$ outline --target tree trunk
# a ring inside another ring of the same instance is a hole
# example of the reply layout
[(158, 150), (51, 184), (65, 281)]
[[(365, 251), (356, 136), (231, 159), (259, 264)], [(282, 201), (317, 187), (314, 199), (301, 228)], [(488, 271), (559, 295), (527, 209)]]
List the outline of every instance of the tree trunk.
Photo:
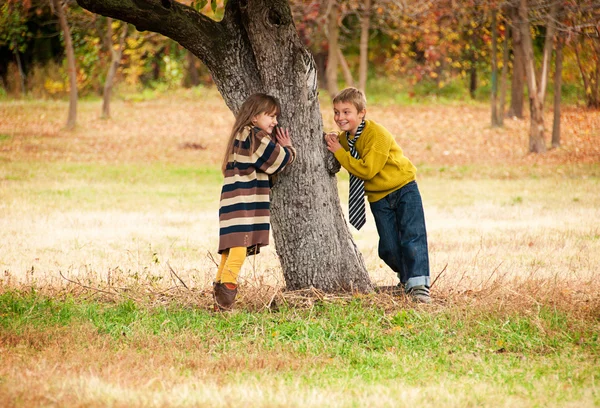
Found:
[(124, 47), (128, 28), (126, 22), (121, 29), (121, 34), (119, 38), (119, 45), (116, 51), (113, 44), (113, 39), (112, 18), (107, 18), (107, 42), (111, 56), (111, 61), (104, 85), (102, 113), (102, 118), (110, 118), (110, 102), (112, 90), (114, 82), (114, 78), (120, 63)]
[(474, 99), (476, 98), (477, 83), (478, 81), (477, 76), (476, 61), (474, 55), (471, 55), (471, 66), (469, 72), (470, 72), (469, 91), (471, 98)]
[(497, 11), (492, 9), (492, 13), (491, 32), (492, 30), (491, 71), (491, 126), (496, 127), (500, 126), (500, 120), (498, 119), (497, 94), (498, 84), (497, 51)]
[(21, 93), (24, 97), (26, 95), (25, 76), (23, 69), (19, 52), (16, 48), (15, 51), (15, 57), (16, 59), (20, 82)]
[(77, 88), (77, 80), (76, 76), (77, 72), (73, 45), (70, 30), (63, 7), (60, 3), (60, 0), (51, 0), (54, 11), (57, 13), (64, 38), (67, 57), (68, 71), (70, 87), (69, 110), (66, 128), (70, 130), (75, 128), (76, 124), (78, 91)]
[(346, 86), (351, 87), (355, 86), (354, 85), (354, 80), (350, 69), (341, 49), (340, 49), (338, 45), (338, 58), (344, 75)]
[(361, 23), (361, 32), (359, 50), (360, 48), (359, 63), (359, 89), (366, 93), (366, 88), (368, 69), (368, 50), (369, 36), (371, 12), (371, 0), (364, 0), (362, 3), (362, 11), (360, 19)]
[(519, 19), (517, 7), (511, 7), (511, 16), (513, 57), (513, 71), (511, 87), (511, 104), (509, 108), (508, 115), (510, 117), (515, 117), (519, 119), (523, 119), (524, 97), (525, 79), (526, 75), (525, 70), (523, 49), (522, 40), (522, 35), (518, 23)]
[(338, 24), (339, 12), (339, 8), (336, 0), (329, 0), (327, 22), (327, 33), (329, 48), (326, 71), (327, 83), (327, 89), (332, 99), (338, 92), (337, 78), (338, 64), (338, 52), (339, 46), (338, 42), (339, 34)]
[(341, 209), (332, 158), (325, 146), (323, 135), (323, 124), (319, 106), (316, 68), (312, 55), (304, 48), (296, 32), (287, 0), (228, 0), (222, 22), (217, 22), (180, 3), (163, 0), (77, 0), (81, 6), (91, 11), (127, 21), (142, 29), (158, 32), (175, 40), (198, 56), (208, 68), (226, 103), (234, 113), (249, 95), (256, 92), (266, 92), (278, 98), (283, 106), (279, 120), (282, 126), (290, 129), (298, 155), (296, 162), (280, 176), (272, 191), (271, 208), (273, 235), (288, 290), (293, 290), (313, 287), (329, 292), (341, 290), (370, 291), (371, 285), (362, 256), (353, 241)]
[(505, 37), (503, 51), (503, 63), (501, 76), (500, 95), (500, 113), (498, 117), (500, 127), (503, 126), (503, 122), (505, 114), (506, 99), (507, 87), (507, 82), (509, 58), (509, 50), (510, 26), (509, 24), (505, 24), (506, 29), (505, 33)]
[(554, 113), (553, 122), (552, 143), (552, 147), (556, 148), (560, 146), (560, 115), (561, 111), (560, 107), (561, 99), (562, 73), (564, 40), (559, 35), (556, 48), (555, 64), (554, 87)]
[(535, 64), (532, 41), (529, 24), (527, 0), (520, 0), (519, 11), (519, 25), (521, 30), (523, 50), (525, 57), (525, 63), (527, 82), (529, 91), (531, 122), (529, 140), (529, 151), (535, 153), (544, 153), (546, 149), (544, 138), (543, 106), (548, 75), (548, 69), (552, 52), (556, 18), (558, 11), (558, 6), (556, 2), (552, 4), (550, 13), (547, 19), (547, 25), (546, 38), (541, 72), (539, 76), (541, 82), (538, 84), (536, 79)]

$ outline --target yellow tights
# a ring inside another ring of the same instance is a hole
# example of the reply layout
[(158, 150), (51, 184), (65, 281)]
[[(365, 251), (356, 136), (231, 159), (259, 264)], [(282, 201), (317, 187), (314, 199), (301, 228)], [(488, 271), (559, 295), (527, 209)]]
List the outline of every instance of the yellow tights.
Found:
[(246, 247), (234, 247), (227, 250), (224, 250), (221, 255), (221, 260), (216, 277), (215, 282), (220, 283), (230, 283), (237, 284), (237, 279), (241, 268), (245, 260), (247, 251)]

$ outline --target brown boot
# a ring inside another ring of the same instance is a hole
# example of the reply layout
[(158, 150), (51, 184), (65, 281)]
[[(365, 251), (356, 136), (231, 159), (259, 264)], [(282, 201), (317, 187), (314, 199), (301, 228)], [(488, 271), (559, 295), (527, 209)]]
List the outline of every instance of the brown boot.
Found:
[(238, 289), (236, 284), (230, 283), (218, 283), (214, 282), (213, 285), (213, 294), (215, 305), (215, 311), (228, 311), (232, 310), (234, 304)]

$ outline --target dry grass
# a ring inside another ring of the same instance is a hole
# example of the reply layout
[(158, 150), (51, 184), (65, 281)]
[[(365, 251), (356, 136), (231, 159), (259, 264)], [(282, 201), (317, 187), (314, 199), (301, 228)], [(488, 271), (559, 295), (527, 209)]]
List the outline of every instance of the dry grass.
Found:
[[(99, 120), (99, 102), (81, 102), (78, 130), (72, 133), (62, 130), (65, 102), (7, 101), (0, 104), (0, 158), (5, 164), (0, 171), (0, 190), (6, 198), (0, 205), (5, 215), (0, 220), (2, 285), (32, 284), (59, 288), (70, 284), (60, 275), (89, 286), (150, 287), (149, 293), (169, 291), (175, 283), (167, 261), (190, 289), (202, 294), (210, 285), (216, 267), (211, 257), (217, 232), (217, 207), (218, 183), (208, 179), (175, 188), (159, 178), (161, 166), (213, 167), (217, 162), (233, 117), (214, 89), (182, 92), (144, 102), (114, 101), (113, 120)], [(371, 106), (369, 116), (385, 124), (395, 134), (409, 157), (426, 168), (456, 169), (443, 172), (426, 172), (419, 181), (424, 200), (429, 234), (432, 275), (439, 295), (481, 290), (500, 279), (515, 282), (541, 279), (576, 291), (593, 284), (592, 277), (600, 263), (600, 198), (598, 194), (597, 164), (600, 159), (600, 113), (569, 107), (564, 109), (563, 148), (542, 156), (526, 155), (527, 121), (508, 120), (504, 129), (491, 129), (486, 106), (437, 106), (417, 107)], [(280, 291), (284, 284), (275, 250), (272, 246), (246, 264), (242, 276), (248, 288), (266, 285)], [(137, 165), (149, 163), (153, 169), (143, 182), (114, 179), (99, 172), (101, 179), (61, 172), (61, 166), (73, 162), (99, 167)], [(395, 284), (396, 278), (377, 256), (377, 236), (372, 218), (356, 238), (374, 282), (379, 285)], [(89, 186), (100, 192), (82, 200), (69, 199), (69, 194)], [(333, 127), (328, 101), (323, 101), (325, 127)], [(178, 194), (194, 190), (201, 199), (177, 199)], [(151, 201), (145, 197), (169, 193), (175, 199)], [(142, 197), (120, 195), (120, 191), (152, 192)], [(346, 180), (339, 182), (342, 202), (346, 194)], [(457, 169), (468, 167), (466, 176)]]

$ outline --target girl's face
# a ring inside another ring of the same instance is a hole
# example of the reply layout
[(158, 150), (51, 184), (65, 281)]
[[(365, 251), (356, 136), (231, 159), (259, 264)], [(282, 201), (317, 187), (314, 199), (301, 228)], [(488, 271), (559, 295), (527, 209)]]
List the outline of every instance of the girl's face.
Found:
[(335, 104), (334, 105), (334, 119), (339, 128), (344, 131), (348, 132), (352, 135), (355, 134), (358, 127), (362, 121), (366, 113), (366, 109), (364, 109), (359, 113), (353, 103), (347, 102), (340, 102)]
[(275, 112), (269, 113), (264, 112), (255, 116), (252, 121), (253, 125), (268, 133), (270, 135), (273, 131), (276, 125), (278, 124), (277, 119), (277, 115)]

